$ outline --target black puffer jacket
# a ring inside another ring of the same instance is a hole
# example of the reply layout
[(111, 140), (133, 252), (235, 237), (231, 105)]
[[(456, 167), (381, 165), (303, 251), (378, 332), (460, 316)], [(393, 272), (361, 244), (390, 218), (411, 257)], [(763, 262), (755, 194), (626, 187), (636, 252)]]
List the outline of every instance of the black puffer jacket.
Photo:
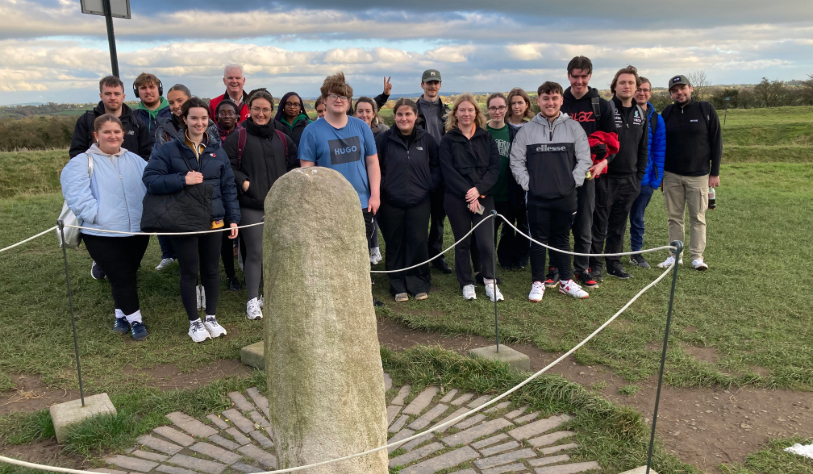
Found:
[[(272, 122), (264, 126), (256, 125), (251, 117), (240, 124), (246, 129), (246, 143), (241, 162), (239, 164), (237, 154), (239, 139), (239, 133), (232, 133), (223, 144), (223, 148), (228, 156), (234, 174), (238, 192), (238, 198), (241, 206), (256, 209), (264, 209), (265, 198), (275, 181), (289, 170), (299, 166), (297, 148), (290, 136), (283, 134), (287, 142), (287, 157), (285, 153), (285, 148)], [(250, 183), (247, 191), (243, 191), (243, 184), (246, 180)]]
[[(120, 119), (123, 125), (124, 137), (122, 147), (142, 157), (145, 161), (149, 160), (152, 151), (154, 139), (148, 128), (133, 112), (129, 106), (122, 103)], [(85, 112), (76, 122), (69, 151), (69, 157), (72, 158), (79, 154), (86, 152), (94, 142), (93, 131), (94, 120), (105, 113), (104, 105), (101, 101), (93, 110)]]
[(490, 195), (493, 187), (496, 183), (500, 173), (500, 154), (495, 140), (486, 130), (480, 127), (475, 127), (475, 132), (471, 139), (466, 138), (457, 126), (445, 134), (440, 144), (440, 162), (447, 193), (463, 198), (470, 188), (476, 187), (481, 195)]
[(389, 204), (401, 208), (412, 207), (425, 201), (433, 190), (439, 186), (442, 181), (439, 160), (439, 147), (434, 138), (422, 129), (415, 129), (411, 137), (404, 137), (396, 126), (380, 133), (376, 139), (376, 144), (381, 172), (381, 198)]

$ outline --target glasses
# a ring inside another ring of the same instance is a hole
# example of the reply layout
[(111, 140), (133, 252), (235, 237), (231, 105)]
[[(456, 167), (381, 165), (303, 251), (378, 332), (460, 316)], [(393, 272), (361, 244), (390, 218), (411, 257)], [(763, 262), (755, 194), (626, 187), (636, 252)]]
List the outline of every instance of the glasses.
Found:
[(220, 112), (218, 115), (218, 117), (225, 118), (233, 118), (237, 116), (235, 113), (231, 112)]
[(285, 102), (284, 107), (289, 108), (299, 108), (301, 104), (299, 102), (295, 103), (289, 102)]
[(262, 113), (264, 115), (268, 115), (272, 112), (272, 108), (266, 108), (252, 107), (250, 110), (252, 114), (258, 114)]
[(508, 108), (505, 106), (501, 106), (497, 107), (488, 107), (489, 112), (504, 111)]
[(645, 93), (650, 93), (651, 91), (651, 89), (638, 89), (640, 92)]
[(340, 96), (336, 94), (329, 94), (328, 97), (331, 100), (335, 102), (336, 101), (346, 101), (350, 99), (346, 96)]

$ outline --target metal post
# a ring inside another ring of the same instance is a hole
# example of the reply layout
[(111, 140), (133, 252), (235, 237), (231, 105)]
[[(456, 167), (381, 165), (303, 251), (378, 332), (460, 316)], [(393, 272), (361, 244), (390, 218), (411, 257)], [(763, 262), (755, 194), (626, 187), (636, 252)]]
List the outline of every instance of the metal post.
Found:
[(106, 23), (110, 54), (113, 76), (120, 77), (117, 56), (115, 41), (114, 30), (110, 0), (102, 0)]
[(72, 326), (75, 351), (81, 402), (82, 407), (85, 406), (79, 354), (78, 343), (72, 299), (72, 293), (70, 285), (68, 264), (65, 244), (64, 227), (64, 223), (62, 220), (58, 220), (58, 225), (63, 244), (62, 246), (67, 288)]
[(646, 474), (649, 474), (650, 470), (653, 452), (658, 412), (667, 351), (675, 291), (678, 273), (678, 262), (683, 249), (683, 243), (680, 241), (674, 241), (669, 244), (677, 248), (674, 255), (675, 261), (673, 268), (673, 276), (665, 330), (660, 367), (658, 383), (653, 417), (652, 422), (651, 434), (648, 452), (647, 465)]
[(494, 299), (494, 307), (495, 329), (496, 352), (499, 352), (499, 337), (498, 318), (497, 297), (496, 299), (497, 291), (497, 263), (496, 256), (497, 252), (496, 231), (496, 221), (498, 214), (496, 210), (491, 211), (492, 223), (492, 230), (491, 230), (494, 242), (493, 255), (493, 282), (492, 280)]
[(728, 106), (730, 99), (730, 97), (726, 97), (724, 103), (725, 101), (725, 110), (724, 121), (724, 125), (725, 125), (727, 117), (727, 112)]

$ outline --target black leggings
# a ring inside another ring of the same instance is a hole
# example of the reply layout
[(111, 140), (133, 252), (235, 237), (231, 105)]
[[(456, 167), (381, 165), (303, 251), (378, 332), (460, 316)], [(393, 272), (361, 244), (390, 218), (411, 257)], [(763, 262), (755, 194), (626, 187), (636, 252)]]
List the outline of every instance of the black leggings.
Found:
[(234, 251), (234, 240), (229, 238), (230, 232), (222, 232), (221, 256), (226, 276), (230, 279), (236, 277), (233, 249)]
[(136, 274), (149, 242), (149, 236), (111, 237), (106, 237), (84, 234), (82, 237), (88, 252), (95, 262), (104, 272), (111, 284), (112, 294), (116, 309), (120, 309), (125, 315), (131, 315), (140, 309), (137, 291), (137, 279)]
[(213, 233), (190, 235), (171, 236), (172, 244), (176, 252), (181, 274), (180, 283), (181, 298), (188, 315), (190, 321), (198, 319), (196, 287), (199, 272), (206, 297), (206, 315), (215, 315), (219, 297), (220, 283), (219, 267), (218, 263), (223, 239), (221, 234), (229, 232), (227, 231)]
[[(465, 200), (447, 193), (445, 197), (445, 209), (456, 241), (472, 229), (472, 227), (484, 219), (489, 218), (494, 206), (493, 197), (489, 195), (484, 198), (480, 198), (480, 203), (485, 209), (483, 214), (472, 213), (469, 209)], [(493, 256), (494, 249), (491, 223), (484, 223), (477, 228), (472, 235), (476, 235), (476, 246), (480, 259), (478, 268), (484, 279), (494, 279)], [(455, 268), (457, 277), (461, 287), (475, 284), (475, 280), (472, 274), (472, 267), (469, 260), (472, 240), (471, 235), (455, 246)]]
[[(429, 198), (423, 202), (411, 207), (404, 208), (393, 206), (383, 200), (377, 216), (386, 247), (385, 270), (395, 270), (412, 266), (428, 259), (427, 248), (428, 230), (431, 209)], [(429, 264), (425, 264), (416, 268), (402, 272), (388, 274), (390, 286), (390, 292), (394, 295), (401, 293), (408, 293), (414, 295), (429, 292), (431, 280)]]

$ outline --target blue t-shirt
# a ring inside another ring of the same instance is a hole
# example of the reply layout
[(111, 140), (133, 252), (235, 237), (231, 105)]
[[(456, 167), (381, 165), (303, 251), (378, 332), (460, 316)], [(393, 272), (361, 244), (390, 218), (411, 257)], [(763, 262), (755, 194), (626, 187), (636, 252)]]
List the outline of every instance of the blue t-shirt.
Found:
[(316, 166), (332, 168), (342, 174), (353, 186), (358, 194), (362, 208), (367, 209), (370, 195), (370, 188), (366, 165), (366, 157), (377, 154), (374, 138), (371, 128), (363, 121), (353, 117), (348, 117), (348, 122), (344, 127), (339, 129), (335, 128), (325, 120), (317, 120), (307, 126), (302, 134), (298, 150), (298, 156), (300, 160), (315, 162)]

